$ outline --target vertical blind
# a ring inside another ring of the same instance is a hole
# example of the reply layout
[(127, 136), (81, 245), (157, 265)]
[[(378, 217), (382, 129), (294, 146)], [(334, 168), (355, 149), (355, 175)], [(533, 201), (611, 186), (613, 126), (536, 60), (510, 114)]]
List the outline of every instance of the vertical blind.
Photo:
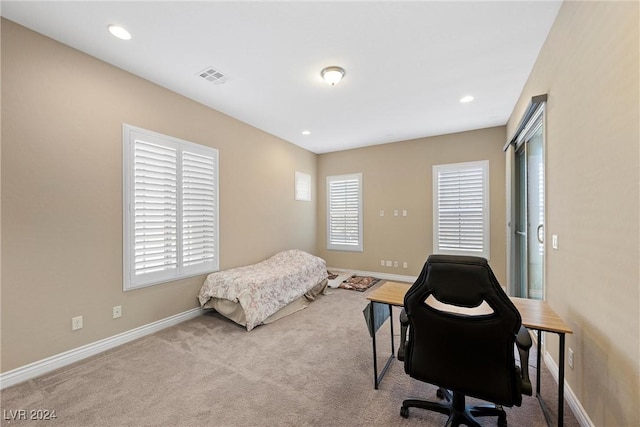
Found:
[(488, 161), (434, 166), (434, 249), (438, 253), (482, 256), (488, 259), (489, 253), (489, 216), (488, 193)]
[(354, 174), (352, 175), (335, 176), (327, 178), (328, 210), (328, 249), (362, 251), (362, 226), (361, 203), (361, 174)]
[(124, 261), (124, 286), (126, 290), (177, 279), (218, 269), (218, 205), (217, 150), (125, 125), (125, 170)]

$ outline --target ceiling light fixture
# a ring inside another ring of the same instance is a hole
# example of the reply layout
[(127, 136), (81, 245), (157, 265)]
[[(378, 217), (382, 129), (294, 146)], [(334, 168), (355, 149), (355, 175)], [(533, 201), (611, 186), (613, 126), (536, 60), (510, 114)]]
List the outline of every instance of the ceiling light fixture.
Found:
[(334, 66), (324, 68), (321, 72), (321, 76), (329, 85), (334, 86), (341, 81), (345, 74), (345, 70), (340, 67)]
[(312, 132), (308, 130), (304, 130), (300, 133), (302, 133), (302, 135), (310, 135), (311, 133)]
[(108, 25), (108, 29), (111, 34), (116, 37), (123, 40), (130, 40), (131, 38), (131, 34), (124, 28), (120, 26), (111, 24), (113, 25)]
[(463, 97), (458, 101), (462, 103), (467, 103), (473, 101), (474, 99), (474, 97), (470, 95), (468, 95)]

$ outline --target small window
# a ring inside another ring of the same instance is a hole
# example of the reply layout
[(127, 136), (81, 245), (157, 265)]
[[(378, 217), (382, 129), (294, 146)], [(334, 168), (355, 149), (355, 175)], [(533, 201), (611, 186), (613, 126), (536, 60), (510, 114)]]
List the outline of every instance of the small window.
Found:
[(327, 249), (332, 250), (363, 252), (362, 225), (362, 173), (353, 174), (327, 177)]
[(124, 291), (219, 270), (218, 239), (218, 150), (142, 129), (123, 125), (124, 173), (124, 235), (123, 239)]
[(444, 254), (480, 256), (489, 259), (489, 161), (484, 161), (433, 166), (433, 197), (434, 215), (433, 228), (435, 253)]

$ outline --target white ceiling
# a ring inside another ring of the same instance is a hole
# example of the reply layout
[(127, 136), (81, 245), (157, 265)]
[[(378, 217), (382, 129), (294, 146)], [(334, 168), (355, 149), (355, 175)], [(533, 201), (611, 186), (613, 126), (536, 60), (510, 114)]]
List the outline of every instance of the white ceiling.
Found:
[[(420, 1), (274, 1), (204, 1), (196, 2), (174, 1), (105, 2), (87, 1), (1, 1), (2, 16), (318, 154), (321, 153), (506, 124), (559, 9), (561, 1), (456, 1), (442, 2)], [(347, 70), (344, 80), (333, 88), (319, 77), (322, 67), (337, 65)], [(198, 76), (199, 72), (211, 65), (229, 78), (224, 84), (213, 84)], [(129, 30), (133, 38), (127, 42), (115, 38), (106, 31), (109, 24), (120, 24)], [(470, 93), (476, 100), (463, 105), (458, 99)], [(312, 132), (307, 136), (300, 134), (304, 129)]]

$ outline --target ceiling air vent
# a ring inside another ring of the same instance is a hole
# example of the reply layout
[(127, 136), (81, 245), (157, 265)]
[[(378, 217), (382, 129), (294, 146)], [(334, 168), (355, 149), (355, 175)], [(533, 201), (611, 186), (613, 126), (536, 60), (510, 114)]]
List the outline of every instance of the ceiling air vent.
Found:
[(227, 77), (221, 72), (217, 70), (212, 67), (207, 67), (207, 68), (198, 73), (198, 75), (206, 80), (215, 84), (222, 84), (227, 81)]

